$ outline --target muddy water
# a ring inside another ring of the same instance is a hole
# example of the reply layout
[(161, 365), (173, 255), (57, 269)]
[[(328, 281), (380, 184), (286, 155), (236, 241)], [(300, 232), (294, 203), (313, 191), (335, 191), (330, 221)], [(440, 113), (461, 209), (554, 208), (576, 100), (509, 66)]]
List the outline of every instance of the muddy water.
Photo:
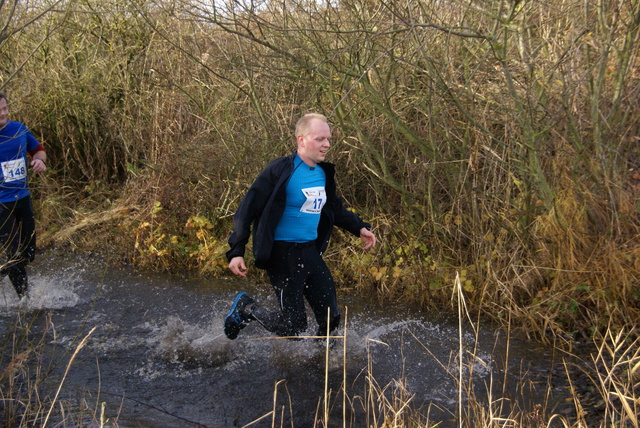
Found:
[[(96, 414), (104, 401), (107, 426), (136, 427), (184, 427), (279, 426), (314, 427), (314, 421), (324, 419), (325, 396), (330, 426), (363, 427), (374, 423), (373, 418), (380, 417), (378, 391), (384, 390), (389, 400), (393, 391), (411, 398), (411, 407), (420, 410), (439, 426), (455, 426), (458, 397), (457, 381), (460, 377), (458, 354), (461, 334), (464, 359), (462, 377), (465, 391), (461, 398), (466, 407), (469, 390), (482, 402), (490, 386), (493, 398), (506, 397), (505, 413), (512, 404), (528, 409), (543, 401), (544, 387), (537, 393), (532, 383), (525, 382), (527, 372), (542, 374), (550, 367), (550, 353), (533, 343), (505, 338), (503, 334), (482, 326), (477, 334), (468, 326), (460, 333), (456, 322), (389, 301), (383, 305), (339, 291), (339, 301), (347, 320), (346, 341), (336, 340), (329, 352), (315, 340), (285, 340), (269, 337), (257, 324), (248, 325), (233, 342), (223, 335), (222, 321), (237, 291), (244, 290), (270, 308), (276, 305), (268, 285), (236, 280), (186, 279), (173, 276), (139, 273), (127, 268), (113, 268), (100, 258), (47, 252), (31, 266), (31, 295), (26, 307), (20, 306), (7, 279), (0, 282), (0, 332), (5, 342), (17, 323), (31, 326), (31, 338), (45, 337), (46, 346), (41, 365), (50, 369), (46, 390), (53, 395), (79, 342), (87, 336), (86, 345), (78, 354), (63, 384), (61, 399), (71, 411), (82, 403)], [(346, 378), (346, 407), (342, 385)], [(310, 331), (316, 324), (310, 320)]]

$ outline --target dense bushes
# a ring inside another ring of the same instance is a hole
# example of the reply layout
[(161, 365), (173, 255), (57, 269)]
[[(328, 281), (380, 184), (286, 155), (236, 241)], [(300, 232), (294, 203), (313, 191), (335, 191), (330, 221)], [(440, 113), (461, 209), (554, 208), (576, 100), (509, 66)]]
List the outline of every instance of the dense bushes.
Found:
[(2, 90), (9, 94), (14, 119), (24, 121), (46, 143), (53, 166), (47, 178), (36, 184), (41, 227), (48, 242), (70, 241), (84, 247), (106, 234), (117, 250), (140, 265), (170, 270), (183, 267), (225, 275), (223, 253), (231, 216), (247, 186), (269, 159), (293, 151), (292, 126), (299, 115), (311, 110), (327, 113), (334, 126), (334, 146), (330, 158), (340, 166), (339, 182), (346, 201), (373, 222), (382, 243), (375, 255), (362, 254), (348, 236), (337, 234), (336, 241), (350, 246), (333, 245), (327, 256), (341, 281), (420, 301), (438, 308), (448, 307), (455, 272), (462, 273), (470, 304), (490, 317), (514, 321), (538, 334), (584, 332), (602, 328), (611, 318), (617, 326), (636, 321), (640, 302), (637, 219), (640, 67), (638, 61), (640, 1), (602, 2), (447, 2), (427, 0), (406, 3), (349, 0), (338, 2), (229, 2), (229, 9), (205, 2), (87, 1), (57, 8), (16, 33), (10, 33), (29, 17), (15, 14), (1, 39)]

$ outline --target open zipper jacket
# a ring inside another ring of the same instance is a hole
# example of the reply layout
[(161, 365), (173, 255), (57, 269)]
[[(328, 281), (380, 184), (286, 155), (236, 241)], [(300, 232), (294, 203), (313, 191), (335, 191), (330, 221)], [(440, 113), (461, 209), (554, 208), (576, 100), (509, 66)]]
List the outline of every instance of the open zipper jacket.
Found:
[[(226, 254), (228, 260), (240, 256), (244, 257), (246, 247), (253, 226), (253, 251), (256, 267), (266, 269), (272, 250), (275, 230), (284, 212), (286, 200), (286, 185), (294, 170), (294, 161), (296, 153), (288, 156), (279, 158), (271, 162), (258, 176), (247, 192), (234, 215), (234, 228), (228, 239), (230, 249)], [(340, 227), (356, 236), (360, 236), (360, 231), (363, 227), (370, 229), (370, 224), (362, 221), (357, 215), (345, 208), (340, 197), (336, 194), (335, 171), (335, 165), (327, 162), (317, 164), (324, 169), (326, 177), (325, 189), (327, 196), (327, 201), (322, 210), (318, 227), (318, 235), (315, 244), (321, 254), (325, 251), (328, 245), (334, 225)]]

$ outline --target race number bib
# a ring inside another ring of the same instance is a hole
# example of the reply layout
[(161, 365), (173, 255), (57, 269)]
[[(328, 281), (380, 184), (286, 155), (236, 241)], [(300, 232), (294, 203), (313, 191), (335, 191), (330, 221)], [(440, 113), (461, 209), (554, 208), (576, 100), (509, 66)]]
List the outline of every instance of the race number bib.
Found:
[(318, 214), (321, 212), (322, 208), (326, 202), (326, 192), (324, 187), (315, 187), (311, 188), (301, 189), (306, 199), (301, 208), (300, 211), (305, 213), (314, 214)]
[(0, 163), (5, 183), (10, 182), (22, 180), (26, 179), (27, 173), (27, 169), (26, 165), (25, 158), (21, 158), (15, 160), (7, 161)]

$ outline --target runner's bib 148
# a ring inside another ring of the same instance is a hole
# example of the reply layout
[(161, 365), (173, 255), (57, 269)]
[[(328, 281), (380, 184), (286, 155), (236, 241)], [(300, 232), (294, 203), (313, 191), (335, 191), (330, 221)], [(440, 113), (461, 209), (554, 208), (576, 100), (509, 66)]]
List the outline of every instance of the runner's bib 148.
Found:
[(27, 170), (25, 158), (17, 159), (0, 163), (4, 180), (5, 183), (23, 180), (27, 178)]

